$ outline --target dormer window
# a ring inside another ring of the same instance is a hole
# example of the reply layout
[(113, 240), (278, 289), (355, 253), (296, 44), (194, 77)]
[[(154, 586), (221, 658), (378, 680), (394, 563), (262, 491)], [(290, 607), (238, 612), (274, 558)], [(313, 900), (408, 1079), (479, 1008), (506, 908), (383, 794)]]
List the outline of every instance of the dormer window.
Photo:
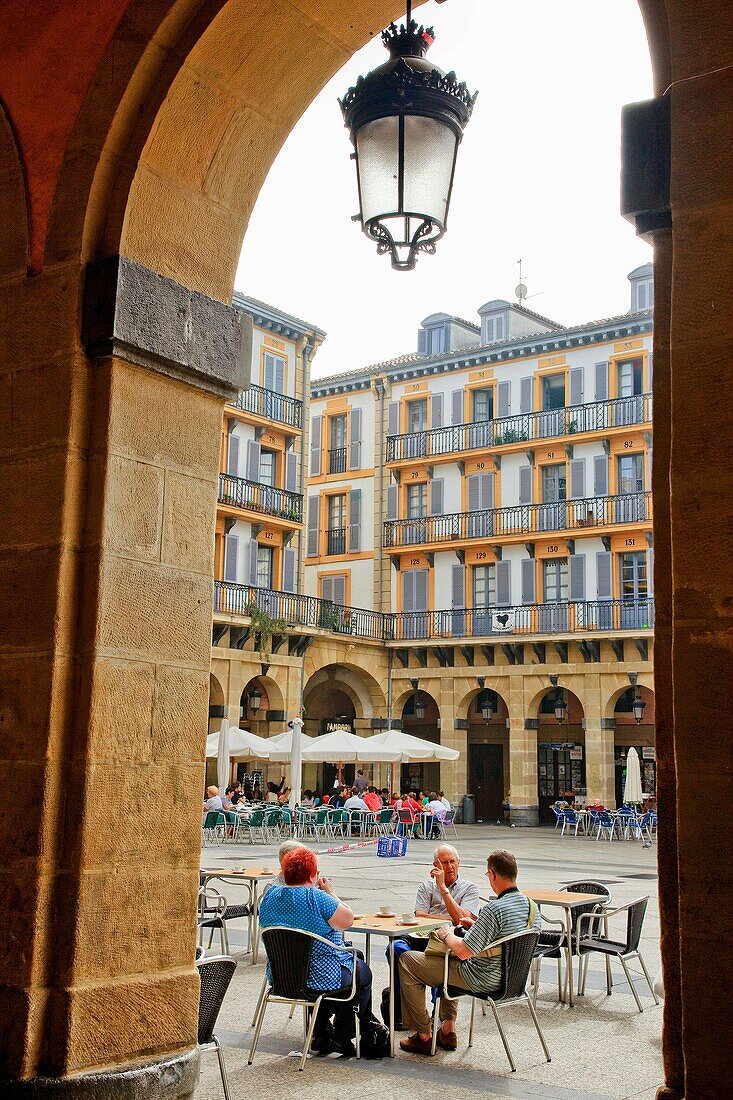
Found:
[(482, 319), (483, 327), (483, 331), (482, 335), (484, 343), (490, 343), (505, 339), (505, 318), (503, 314), (498, 314), (493, 316), (484, 316)]
[(634, 304), (634, 311), (640, 311), (649, 310), (653, 308), (653, 279), (637, 280), (634, 290), (635, 301)]
[(445, 350), (445, 327), (437, 327), (426, 330), (426, 355), (433, 355), (442, 354)]

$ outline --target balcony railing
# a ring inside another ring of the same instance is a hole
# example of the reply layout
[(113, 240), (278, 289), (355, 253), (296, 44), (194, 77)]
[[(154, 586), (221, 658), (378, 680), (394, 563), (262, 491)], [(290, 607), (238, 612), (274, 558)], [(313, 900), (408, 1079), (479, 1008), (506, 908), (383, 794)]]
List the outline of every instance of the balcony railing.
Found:
[(370, 610), (354, 608), (309, 596), (285, 593), (244, 585), (214, 581), (214, 612), (250, 616), (254, 607), (264, 612), (275, 620), (281, 620), (289, 627), (315, 628), (356, 637), (381, 641), (385, 640), (385, 621), (391, 617)]
[(240, 391), (236, 399), (232, 402), (233, 406), (250, 412), (265, 419), (279, 422), (298, 429), (302, 427), (303, 402), (256, 385), (252, 385), (246, 390)]
[(496, 636), (497, 640), (527, 635), (555, 635), (569, 633), (593, 634), (600, 632), (652, 629), (654, 619), (654, 599), (639, 599), (632, 601), (569, 602), (458, 610), (446, 610), (397, 614), (392, 616), (390, 639), (396, 641)]
[(220, 473), (218, 499), (221, 504), (257, 512), (299, 523), (303, 521), (303, 497), (299, 494), (249, 481), (236, 476)]
[(339, 447), (328, 451), (329, 458), (328, 467), (330, 474), (346, 473), (347, 464), (347, 447)]
[(342, 555), (346, 553), (347, 542), (346, 535), (346, 528), (336, 528), (327, 530), (327, 547), (326, 551), (327, 555)]
[(587, 432), (649, 423), (652, 419), (652, 394), (645, 394), (630, 397), (567, 407), (561, 409), (515, 415), (484, 422), (448, 426), (415, 433), (387, 437), (386, 444), (386, 462), (393, 462), (425, 458), (561, 437)]
[(551, 503), (526, 505), (466, 513), (458, 513), (414, 519), (388, 521), (384, 522), (384, 546), (389, 549), (398, 547), (481, 539), (521, 536), (531, 533), (554, 533), (571, 530), (574, 534), (580, 529), (649, 522), (652, 518), (652, 495), (649, 491), (610, 496), (575, 499)]

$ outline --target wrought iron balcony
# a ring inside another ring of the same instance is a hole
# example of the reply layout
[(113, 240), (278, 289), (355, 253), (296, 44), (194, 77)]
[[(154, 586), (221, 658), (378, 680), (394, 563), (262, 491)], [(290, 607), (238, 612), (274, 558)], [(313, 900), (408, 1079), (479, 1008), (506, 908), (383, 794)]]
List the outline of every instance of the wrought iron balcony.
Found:
[(265, 419), (279, 422), (297, 429), (302, 428), (303, 402), (256, 385), (252, 385), (246, 390), (240, 391), (236, 399), (231, 404), (235, 407), (252, 413)]
[(347, 551), (347, 533), (346, 528), (337, 528), (327, 530), (327, 546), (326, 551), (327, 555), (344, 555)]
[(434, 428), (426, 431), (386, 437), (386, 459), (387, 463), (443, 456), (471, 451), (505, 447), (510, 445), (649, 423), (652, 419), (652, 394), (645, 394), (630, 397), (567, 407), (561, 409), (515, 415), (489, 421)]
[(615, 632), (652, 629), (654, 624), (654, 601), (650, 598), (627, 601), (565, 602), (486, 608), (393, 614), (389, 638), (394, 641), (408, 641), (476, 637), (491, 637), (499, 640), (531, 635), (557, 635), (578, 633), (591, 636), (600, 632)]
[(346, 473), (347, 464), (347, 447), (341, 447), (329, 450), (328, 454), (329, 458), (328, 467), (330, 474)]
[(303, 499), (302, 495), (260, 484), (227, 474), (220, 473), (218, 497), (219, 503), (242, 509), (261, 513), (300, 524), (303, 519)]
[(386, 549), (462, 541), (510, 538), (540, 533), (572, 532), (576, 535), (580, 529), (652, 522), (652, 495), (649, 491), (611, 496), (584, 498), (544, 504), (523, 505), (497, 509), (384, 522), (384, 545)]
[(214, 585), (214, 613), (250, 616), (254, 607), (265, 612), (274, 620), (280, 620), (288, 627), (315, 628), (356, 637), (380, 641), (385, 641), (386, 622), (391, 616), (369, 610), (350, 607), (309, 596), (292, 594), (215, 580)]

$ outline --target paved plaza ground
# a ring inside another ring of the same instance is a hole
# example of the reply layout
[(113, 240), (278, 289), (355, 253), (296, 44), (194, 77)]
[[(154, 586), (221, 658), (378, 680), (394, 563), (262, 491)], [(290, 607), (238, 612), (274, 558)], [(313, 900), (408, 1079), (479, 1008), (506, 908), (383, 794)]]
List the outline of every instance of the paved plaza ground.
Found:
[[(586, 996), (571, 1009), (557, 1001), (556, 965), (553, 959), (544, 962), (537, 1010), (553, 1060), (547, 1065), (526, 1006), (515, 1005), (501, 1010), (518, 1070), (512, 1075), (493, 1019), (477, 1013), (473, 1047), (467, 1048), (468, 1000), (458, 1011), (459, 1048), (454, 1054), (439, 1051), (433, 1059), (399, 1053), (394, 1059), (367, 1061), (310, 1058), (302, 1075), (291, 1052), (301, 1049), (302, 1031), (300, 1012), (290, 1021), (287, 1007), (269, 1007), (254, 1065), (246, 1066), (252, 1035), (251, 1020), (263, 977), (263, 961), (252, 967), (250, 955), (242, 956), (221, 1012), (217, 1032), (225, 1049), (233, 1100), (257, 1095), (276, 1100), (306, 1089), (313, 1096), (370, 1094), (410, 1100), (418, 1093), (449, 1099), (477, 1095), (532, 1100), (651, 1100), (662, 1078), (661, 1057), (662, 1008), (656, 1007), (643, 980), (637, 985), (645, 1011), (640, 1015), (619, 966), (614, 964), (614, 994), (606, 997), (603, 961), (595, 955), (590, 961)], [(462, 856), (462, 874), (475, 880), (486, 896), (486, 856), (493, 848), (506, 847), (515, 852), (520, 868), (519, 887), (555, 888), (582, 877), (608, 883), (616, 905), (646, 895), (650, 896), (641, 948), (653, 978), (660, 966), (656, 847), (644, 850), (639, 843), (563, 837), (550, 828), (520, 829), (483, 826), (462, 826), (456, 844)], [(320, 857), (319, 864), (341, 898), (358, 913), (371, 912), (389, 902), (397, 913), (413, 908), (416, 889), (429, 870), (434, 842), (413, 840), (404, 859), (378, 859), (375, 846)], [(209, 847), (202, 851), (202, 866), (221, 867), (247, 864), (275, 867), (277, 845)], [(195, 1100), (223, 1100), (215, 1055), (202, 1056), (202, 1074)], [(381, 939), (373, 939), (371, 960), (377, 1016), (379, 996), (389, 977)], [(245, 921), (230, 923), (231, 950), (236, 954), (246, 947)], [(237, 901), (243, 890), (224, 886), (230, 901)]]

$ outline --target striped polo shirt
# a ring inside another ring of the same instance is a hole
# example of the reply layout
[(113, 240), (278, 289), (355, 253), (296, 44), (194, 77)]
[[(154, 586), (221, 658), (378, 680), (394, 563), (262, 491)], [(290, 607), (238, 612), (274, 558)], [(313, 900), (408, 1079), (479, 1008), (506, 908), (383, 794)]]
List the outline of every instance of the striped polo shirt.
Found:
[[(528, 925), (530, 903), (528, 898), (519, 892), (517, 887), (511, 887), (481, 908), (477, 919), (464, 938), (464, 943), (476, 955), (498, 940), (526, 929)], [(492, 994), (500, 988), (502, 956), (491, 957), (475, 957), (460, 961), (458, 965), (461, 976), (469, 987), (476, 992)], [(532, 927), (539, 930), (541, 923), (539, 909)]]

